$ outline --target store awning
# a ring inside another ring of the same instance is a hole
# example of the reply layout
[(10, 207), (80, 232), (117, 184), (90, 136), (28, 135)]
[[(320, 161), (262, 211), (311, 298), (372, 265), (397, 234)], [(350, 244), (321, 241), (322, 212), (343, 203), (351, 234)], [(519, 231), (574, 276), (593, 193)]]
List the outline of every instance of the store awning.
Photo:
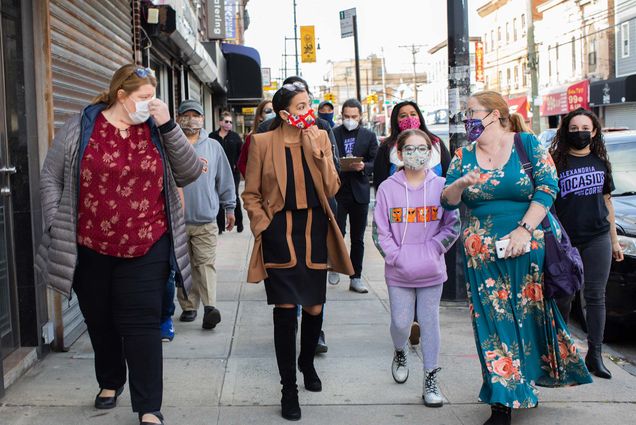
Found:
[(590, 105), (595, 106), (626, 103), (627, 102), (636, 102), (636, 74), (608, 80), (597, 81), (590, 83)]
[(590, 85), (589, 80), (583, 80), (574, 84), (563, 86), (549, 91), (542, 95), (542, 103), (540, 109), (540, 116), (547, 116), (562, 115), (579, 108), (583, 108), (587, 109), (589, 106), (589, 95)]
[(518, 97), (510, 98), (506, 99), (509, 107), (510, 113), (519, 113), (527, 122), (528, 118), (528, 101), (527, 96), (522, 96)]
[(226, 60), (227, 64), (228, 88), (228, 94), (227, 98), (229, 103), (248, 105), (251, 104), (257, 104), (262, 100), (263, 95), (261, 65), (260, 56), (257, 50), (246, 46), (223, 43), (221, 49)]

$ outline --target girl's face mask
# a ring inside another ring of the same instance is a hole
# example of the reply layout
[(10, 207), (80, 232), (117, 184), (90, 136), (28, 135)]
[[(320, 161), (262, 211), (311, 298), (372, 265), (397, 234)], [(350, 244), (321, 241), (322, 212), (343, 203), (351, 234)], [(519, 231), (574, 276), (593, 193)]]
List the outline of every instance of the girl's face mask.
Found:
[(426, 150), (421, 150), (417, 149), (411, 150), (402, 149), (402, 156), (405, 168), (417, 171), (424, 169), (428, 169), (430, 164), (431, 156), (431, 150), (427, 148)]
[(308, 113), (301, 115), (297, 115), (288, 113), (287, 123), (292, 126), (301, 129), (306, 129), (310, 127), (316, 123), (315, 115), (313, 109), (309, 109)]
[(591, 142), (591, 131), (575, 131), (573, 132), (571, 131), (567, 133), (567, 141), (570, 146), (576, 150), (581, 150), (587, 147)]
[(416, 129), (420, 128), (421, 123), (419, 117), (417, 116), (407, 116), (399, 121), (398, 124), (400, 131), (404, 131), (410, 129)]

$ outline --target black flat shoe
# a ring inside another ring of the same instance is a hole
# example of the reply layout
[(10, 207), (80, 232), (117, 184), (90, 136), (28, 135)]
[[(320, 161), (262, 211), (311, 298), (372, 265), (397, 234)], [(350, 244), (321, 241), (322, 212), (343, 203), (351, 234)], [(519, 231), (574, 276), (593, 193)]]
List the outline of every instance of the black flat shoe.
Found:
[(185, 310), (187, 311), (183, 311), (181, 315), (179, 320), (182, 322), (191, 322), (195, 320), (197, 316), (197, 311), (195, 310)]
[(116, 390), (115, 396), (109, 397), (99, 397), (103, 389), (101, 389), (95, 399), (94, 408), (103, 410), (110, 409), (116, 407), (117, 398), (122, 394), (124, 388), (123, 386)]
[[(140, 425), (156, 425), (160, 424), (163, 425), (164, 423), (164, 419), (163, 415), (159, 412), (147, 412), (143, 414), (139, 414)], [(144, 414), (151, 414), (157, 417), (160, 421), (159, 423), (142, 421), (141, 418), (142, 418)]]

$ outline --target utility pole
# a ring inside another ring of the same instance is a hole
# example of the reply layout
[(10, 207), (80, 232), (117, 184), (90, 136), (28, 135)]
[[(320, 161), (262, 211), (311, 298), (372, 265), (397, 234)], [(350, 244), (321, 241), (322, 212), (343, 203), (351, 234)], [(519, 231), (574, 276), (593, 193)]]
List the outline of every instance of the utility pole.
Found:
[(417, 45), (413, 44), (409, 46), (407, 45), (398, 46), (401, 48), (411, 49), (410, 50), (413, 59), (412, 63), (413, 67), (413, 86), (415, 97), (415, 103), (419, 105), (418, 99), (417, 80), (416, 66), (417, 64), (416, 56), (420, 51), (420, 49), (427, 46), (421, 45)]
[(540, 132), (540, 108), (537, 103), (538, 97), (538, 60), (534, 37), (534, 17), (533, 19), (534, 8), (532, 0), (527, 0), (527, 10), (526, 14), (527, 18), (527, 37), (528, 63), (527, 67), (530, 73), (531, 81), (531, 92), (532, 114), (532, 122), (531, 126), (533, 131), (537, 134)]
[[(462, 119), (462, 110), (466, 108), (470, 90), (469, 32), (468, 27), (468, 0), (447, 0), (448, 55), (449, 91), (448, 95), (449, 115), (449, 145), (451, 153), (467, 143), (466, 134)], [(448, 282), (444, 287), (442, 298), (449, 300), (464, 300), (466, 296), (465, 278), (461, 250), (461, 244), (455, 244), (454, 249), (450, 250), (446, 256)], [(461, 218), (465, 222), (467, 218), (466, 209), (461, 210)]]
[(296, 0), (293, 0), (293, 5), (294, 27), (294, 35), (295, 57), (295, 64), (296, 76), (300, 76), (299, 67), (298, 42), (297, 25)]
[(385, 120), (384, 131), (384, 135), (388, 134), (390, 122), (389, 121), (387, 106), (387, 94), (386, 90), (385, 67), (385, 59), (384, 50), (382, 46), (381, 50), (382, 56), (382, 75), (383, 97), (383, 104), (382, 106)]
[(352, 17), (353, 22), (354, 42), (355, 63), (356, 83), (356, 93), (358, 101), (361, 101), (361, 93), (360, 70), (359, 50), (358, 41), (357, 18), (358, 16), (354, 14)]

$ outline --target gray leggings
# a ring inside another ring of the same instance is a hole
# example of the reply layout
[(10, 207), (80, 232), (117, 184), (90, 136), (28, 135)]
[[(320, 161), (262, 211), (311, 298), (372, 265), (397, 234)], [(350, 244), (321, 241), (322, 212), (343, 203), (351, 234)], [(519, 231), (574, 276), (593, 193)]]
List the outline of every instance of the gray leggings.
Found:
[(418, 322), (421, 329), (421, 348), (424, 369), (433, 369), (438, 367), (438, 361), (440, 346), (439, 307), (443, 286), (441, 283), (435, 286), (422, 288), (411, 288), (388, 286), (388, 290), (391, 312), (391, 320), (390, 331), (394, 346), (398, 350), (403, 350), (406, 346), (414, 316), (416, 305)]
[[(586, 319), (588, 331), (588, 343), (593, 346), (602, 344), (606, 317), (605, 299), (606, 287), (611, 265), (612, 255), (611, 238), (608, 232), (594, 238), (586, 243), (575, 245), (582, 257), (584, 269), (584, 282), (583, 293), (586, 305)], [(562, 315), (567, 321), (574, 296), (556, 300)]]

